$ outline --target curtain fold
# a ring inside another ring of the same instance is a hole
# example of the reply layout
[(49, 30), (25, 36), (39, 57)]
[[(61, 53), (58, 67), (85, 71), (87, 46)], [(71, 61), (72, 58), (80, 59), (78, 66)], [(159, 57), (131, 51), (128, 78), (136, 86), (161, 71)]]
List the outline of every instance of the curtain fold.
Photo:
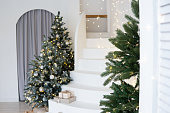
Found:
[(53, 21), (55, 16), (51, 13), (45, 10), (37, 9), (36, 10), (32, 10), (28, 12), (21, 16), (16, 25), (17, 29), (16, 44), (17, 42), (17, 66), (18, 80), (19, 98), (21, 100), (25, 100), (24, 95), (24, 86), (27, 82), (27, 73), (30, 67), (29, 62), (34, 59), (34, 55), (39, 55), (39, 54), (41, 50), (41, 42), (43, 39), (44, 34), (46, 37), (50, 35), (51, 25)]

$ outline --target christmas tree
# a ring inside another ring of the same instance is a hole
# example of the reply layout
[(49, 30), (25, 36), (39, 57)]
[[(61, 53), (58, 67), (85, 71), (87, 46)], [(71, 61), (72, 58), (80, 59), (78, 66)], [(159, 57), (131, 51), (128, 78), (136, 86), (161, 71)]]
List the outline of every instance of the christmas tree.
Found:
[(109, 53), (106, 57), (107, 58), (109, 62), (106, 63), (107, 67), (106, 66), (106, 71), (101, 74), (102, 78), (108, 76), (107, 80), (104, 83), (104, 85), (108, 85), (108, 83), (112, 82), (111, 88), (114, 92), (109, 95), (104, 95), (105, 100), (101, 100), (100, 105), (101, 107), (102, 105), (102, 113), (138, 113), (139, 107), (139, 43), (140, 39), (139, 34), (139, 26), (138, 28), (139, 20), (139, 1), (137, 0), (132, 0), (131, 5), (135, 18), (131, 17), (132, 16), (125, 15), (125, 17), (128, 21), (127, 23), (123, 24), (124, 31), (123, 31), (119, 29), (115, 32), (117, 32), (117, 36), (114, 38), (109, 39), (109, 40), (113, 45), (119, 49), (118, 51), (110, 52)]
[(64, 24), (66, 24), (62, 21), (64, 17), (60, 17), (60, 12), (58, 12), (58, 14), (55, 18), (51, 28), (52, 31), (50, 36), (47, 38), (44, 37), (44, 39), (42, 43), (42, 48), (39, 56), (35, 56), (35, 60), (32, 60), (30, 64), (32, 67), (28, 73), (28, 81), (26, 86), (25, 87), (25, 98), (26, 98), (25, 102), (32, 106), (32, 110), (36, 107), (47, 107), (48, 105), (48, 100), (53, 98), (58, 95), (58, 94), (61, 90), (61, 85), (66, 84), (68, 84), (71, 80), (70, 75), (70, 71), (74, 69), (74, 63), (73, 52), (70, 46), (72, 45), (71, 42), (71, 38), (67, 37), (69, 36), (69, 32), (67, 32), (67, 28), (63, 27)]

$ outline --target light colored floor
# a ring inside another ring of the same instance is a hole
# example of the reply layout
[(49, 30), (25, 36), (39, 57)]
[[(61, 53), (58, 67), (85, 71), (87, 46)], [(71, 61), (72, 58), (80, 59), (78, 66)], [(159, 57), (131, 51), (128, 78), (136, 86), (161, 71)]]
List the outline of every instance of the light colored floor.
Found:
[(23, 102), (0, 102), (0, 113), (25, 113), (23, 112), (30, 109), (30, 107)]

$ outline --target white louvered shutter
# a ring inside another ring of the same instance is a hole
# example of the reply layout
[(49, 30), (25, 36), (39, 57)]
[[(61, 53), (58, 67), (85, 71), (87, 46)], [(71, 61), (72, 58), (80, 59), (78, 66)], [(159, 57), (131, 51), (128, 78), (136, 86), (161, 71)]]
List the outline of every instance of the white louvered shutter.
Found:
[(170, 113), (170, 0), (160, 0), (160, 11), (161, 15), (160, 24), (160, 69), (159, 86), (158, 92), (159, 98), (158, 103), (158, 112), (161, 113)]

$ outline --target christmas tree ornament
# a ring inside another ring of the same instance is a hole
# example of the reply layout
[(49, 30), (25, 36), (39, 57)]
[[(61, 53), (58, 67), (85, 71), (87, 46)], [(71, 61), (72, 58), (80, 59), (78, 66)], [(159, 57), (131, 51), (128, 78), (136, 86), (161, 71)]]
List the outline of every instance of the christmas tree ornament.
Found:
[(57, 67), (57, 63), (54, 63), (54, 66)]
[(31, 97), (27, 97), (28, 100), (31, 101)]
[(44, 52), (44, 49), (41, 49), (41, 52)]
[(40, 53), (40, 57), (43, 57), (43, 53)]
[(54, 25), (50, 28), (55, 29), (58, 27), (55, 25)]
[(51, 40), (52, 39), (55, 37), (51, 36)]
[(41, 65), (40, 68), (41, 69), (45, 68)]
[(66, 45), (69, 45), (71, 43), (68, 41), (66, 41)]
[(36, 72), (34, 72), (34, 76), (38, 76), (38, 73)]
[(47, 98), (45, 97), (43, 97), (43, 101), (47, 101)]
[(54, 75), (50, 75), (50, 79), (54, 79), (55, 76)]
[(65, 53), (66, 53), (66, 50), (62, 51)]
[(44, 92), (44, 88), (42, 87), (40, 87), (39, 90), (40, 92)]
[(51, 59), (54, 57), (50, 56), (48, 58), (49, 60), (53, 60)]
[(57, 46), (60, 46), (60, 44), (61, 43), (57, 42)]
[(43, 84), (46, 86), (49, 84), (47, 82)]
[(51, 49), (50, 51), (49, 49), (48, 53), (52, 53)]
[(56, 38), (59, 38), (59, 35), (57, 33)]

